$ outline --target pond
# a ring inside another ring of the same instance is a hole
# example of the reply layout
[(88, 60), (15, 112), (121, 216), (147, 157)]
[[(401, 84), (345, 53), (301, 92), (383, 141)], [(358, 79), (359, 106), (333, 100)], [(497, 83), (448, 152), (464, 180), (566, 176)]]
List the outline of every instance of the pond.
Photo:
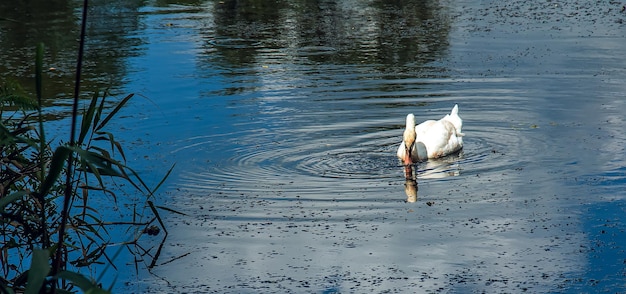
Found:
[[(534, 1), (274, 1), (147, 1), (140, 4), (112, 1), (92, 4), (86, 84), (140, 94), (118, 123), (131, 150), (132, 163), (147, 179), (158, 179), (175, 162), (175, 170), (159, 194), (160, 202), (188, 215), (166, 215), (170, 232), (155, 268), (135, 275), (120, 267), (115, 290), (122, 292), (299, 293), (426, 292), (624, 292), (626, 234), (626, 139), (623, 110), (626, 103), (626, 14), (622, 2)], [(465, 145), (460, 154), (415, 165), (415, 182), (407, 181), (395, 151), (401, 141), (405, 115), (413, 112), (418, 121), (443, 117), (457, 103), (464, 121)], [(32, 26), (52, 26), (59, 38), (52, 40), (50, 61), (52, 86), (49, 110), (63, 117), (69, 91), (61, 89), (71, 78), (72, 46), (63, 47), (63, 38), (76, 39), (58, 31), (76, 30), (77, 3), (49, 12), (56, 21), (33, 20)], [(1, 42), (4, 51), (20, 59), (0, 62), (3, 75), (26, 79), (31, 42)], [(17, 35), (15, 26), (0, 23), (0, 38), (11, 35), (33, 41), (50, 34)]]

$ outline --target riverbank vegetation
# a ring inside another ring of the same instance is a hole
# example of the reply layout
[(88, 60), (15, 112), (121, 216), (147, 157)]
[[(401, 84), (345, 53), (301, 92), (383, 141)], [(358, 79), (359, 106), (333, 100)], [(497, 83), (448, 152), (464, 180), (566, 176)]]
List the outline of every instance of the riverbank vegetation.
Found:
[[(159, 249), (156, 254), (139, 246), (140, 237), (147, 235), (168, 234), (158, 212), (169, 209), (153, 204), (155, 192), (165, 180), (174, 167), (169, 169), (161, 180), (152, 188), (127, 164), (123, 145), (108, 128), (109, 124), (134, 95), (130, 94), (119, 100), (112, 98), (108, 91), (94, 91), (92, 98), (81, 106), (80, 99), (80, 73), (82, 61), (86, 15), (84, 11), (77, 63), (73, 105), (68, 139), (61, 136), (49, 137), (42, 91), (42, 74), (44, 45), (37, 45), (35, 63), (36, 97), (30, 97), (16, 82), (0, 81), (0, 273), (0, 293), (35, 293), (74, 292), (79, 288), (85, 292), (107, 292), (112, 285), (103, 285), (98, 282), (114, 268), (117, 254), (126, 248), (133, 253), (136, 261), (158, 258)], [(115, 208), (129, 210), (121, 214), (129, 218), (123, 221), (106, 219), (108, 214), (102, 212), (103, 202)], [(125, 232), (126, 240), (119, 240), (118, 232)], [(82, 8), (87, 12), (87, 0)]]

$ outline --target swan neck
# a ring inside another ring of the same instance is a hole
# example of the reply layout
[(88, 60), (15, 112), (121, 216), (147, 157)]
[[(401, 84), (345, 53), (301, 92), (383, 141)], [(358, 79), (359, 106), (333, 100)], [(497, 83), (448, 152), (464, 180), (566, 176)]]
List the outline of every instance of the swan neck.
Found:
[(415, 126), (415, 118), (413, 114), (408, 114), (406, 120), (406, 129), (409, 130), (414, 130)]

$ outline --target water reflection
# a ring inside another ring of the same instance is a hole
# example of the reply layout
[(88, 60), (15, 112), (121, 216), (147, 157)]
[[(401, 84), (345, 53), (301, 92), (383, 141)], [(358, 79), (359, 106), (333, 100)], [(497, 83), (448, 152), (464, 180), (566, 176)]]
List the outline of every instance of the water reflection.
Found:
[[(45, 1), (11, 2), (3, 1), (0, 5), (0, 19), (7, 21), (0, 21), (0, 49), (3, 58), (0, 59), (0, 83), (6, 79), (14, 80), (20, 83), (28, 93), (34, 93), (34, 54), (36, 44), (41, 42), (45, 44), (44, 61), (44, 81), (43, 86), (44, 104), (49, 107), (48, 111), (56, 113), (50, 119), (64, 118), (69, 112), (69, 108), (53, 106), (67, 106), (73, 93), (78, 44), (81, 3), (74, 1)], [(90, 1), (85, 56), (83, 60), (82, 76), (83, 96), (89, 99), (93, 94), (88, 92), (106, 89), (120, 89), (125, 81), (127, 58), (141, 54), (144, 42), (137, 32), (142, 29), (138, 10), (144, 4), (140, 1)]]
[[(590, 254), (586, 235), (598, 227), (589, 227), (584, 216), (597, 201), (621, 205), (624, 198), (623, 108), (624, 38), (606, 37), (578, 38), (577, 26), (557, 31), (551, 27), (531, 30), (543, 24), (517, 16), (499, 19), (499, 13), (538, 14), (559, 27), (568, 22), (551, 3), (538, 12), (530, 2), (362, 1), (340, 1), (193, 1), (193, 7), (167, 6), (188, 1), (157, 1), (164, 8), (142, 7), (137, 19), (119, 20), (116, 16), (134, 16), (136, 6), (97, 8), (129, 29), (116, 28), (113, 21), (100, 20), (104, 25), (92, 32), (105, 35), (97, 42), (114, 46), (120, 41), (133, 50), (116, 47), (101, 68), (123, 74), (128, 88), (145, 90), (165, 114), (143, 116), (135, 132), (165, 144), (140, 144), (138, 148), (178, 162), (169, 196), (170, 204), (188, 213), (188, 218), (173, 217), (172, 244), (163, 249), (164, 260), (176, 260), (153, 270), (168, 281), (145, 279), (154, 292), (196, 292), (206, 286), (212, 292), (257, 292), (338, 289), (348, 292), (482, 292), (559, 291), (577, 283), (587, 292), (585, 274), (607, 260), (622, 261), (624, 257), (601, 260)], [(466, 136), (464, 151), (457, 156), (430, 161), (402, 170), (394, 153), (401, 138), (405, 114), (413, 111), (420, 122), (448, 109), (450, 103), (463, 104)], [(620, 26), (599, 17), (592, 27), (610, 30)], [(422, 200), (432, 207), (405, 203)], [(115, 35), (107, 37), (105, 27), (110, 25)], [(607, 220), (588, 216), (601, 225)], [(530, 9), (510, 9), (509, 4)]]
[[(252, 5), (245, 2), (230, 0), (217, 2), (213, 5), (215, 30), (206, 35), (210, 52), (214, 50), (222, 57), (211, 61), (218, 63), (228, 63), (228, 68), (264, 62), (258, 55), (267, 55), (267, 50), (276, 50), (277, 56), (288, 55), (292, 60), (304, 57), (308, 62), (344, 64), (407, 65), (423, 64), (442, 56), (448, 45), (448, 33), (450, 26), (447, 18), (441, 16), (446, 10), (436, 1), (336, 1), (268, 1), (256, 2)], [(386, 67), (379, 67), (384, 71), (392, 68)]]
[[(334, 272), (333, 288), (352, 289), (363, 276), (359, 267), (395, 283), (370, 283), (368, 290), (426, 289), (434, 292), (442, 286), (458, 292), (491, 291), (513, 292), (525, 286), (541, 292), (559, 283), (559, 277), (580, 269), (581, 260), (571, 254), (576, 248), (558, 241), (565, 237), (574, 245), (584, 238), (575, 228), (579, 224), (554, 207), (563, 207), (554, 195), (564, 196), (560, 171), (546, 170), (543, 161), (560, 166), (562, 155), (550, 153), (528, 155), (528, 150), (554, 150), (554, 133), (564, 130), (547, 122), (557, 117), (542, 110), (555, 90), (536, 91), (545, 84), (527, 72), (537, 74), (532, 57), (547, 62), (532, 51), (524, 74), (495, 75), (484, 63), (500, 70), (501, 65), (510, 66), (510, 41), (475, 40), (469, 45), (460, 40), (452, 47), (448, 10), (431, 1), (398, 9), (398, 3), (339, 1), (294, 3), (274, 2), (278, 9), (266, 12), (272, 19), (263, 18), (264, 5), (253, 12), (240, 3), (213, 4), (215, 36), (207, 29), (199, 62), (211, 77), (211, 66), (225, 70), (226, 87), (209, 93), (236, 98), (228, 106), (237, 115), (222, 141), (203, 135), (180, 141), (178, 154), (199, 149), (190, 146), (210, 146), (222, 159), (206, 154), (216, 162), (182, 174), (181, 184), (191, 203), (210, 203), (212, 207), (197, 224), (233, 234), (233, 240), (212, 234), (210, 239), (227, 244), (206, 246), (217, 251), (229, 248), (227, 252), (191, 268), (218, 266), (233, 262), (240, 275), (231, 277), (221, 272), (217, 288), (243, 282), (254, 290), (273, 278), (327, 281), (328, 277), (320, 272)], [(401, 138), (404, 115), (410, 108), (421, 122), (444, 109), (453, 101), (463, 103), (468, 135), (462, 154), (426, 162), (401, 171), (393, 152)], [(420, 201), (441, 204), (426, 207), (417, 214), (398, 197), (403, 188), (407, 202), (418, 201), (418, 181)], [(560, 90), (569, 87), (571, 81), (557, 79)], [(404, 254), (394, 255), (379, 245), (384, 244)], [(242, 238), (254, 244), (254, 248), (240, 245)], [(339, 235), (329, 228), (341, 228), (348, 228)], [(282, 287), (302, 287), (283, 281)], [(289, 277), (280, 271), (289, 268)], [(440, 67), (441, 59), (450, 62)]]
[(449, 177), (459, 176), (461, 174), (461, 170), (460, 166), (463, 160), (463, 152), (462, 152), (437, 159), (432, 159), (412, 165), (403, 165), (405, 179), (404, 186), (405, 193), (407, 197), (407, 202), (416, 202), (418, 194), (418, 180), (437, 179), (443, 179)]
[(406, 196), (407, 196), (406, 201), (410, 203), (413, 203), (417, 201), (418, 193), (418, 185), (416, 179), (415, 173), (413, 167), (413, 165), (405, 165), (404, 168), (404, 173), (405, 177), (404, 188)]
[(419, 171), (418, 178), (425, 179), (442, 179), (447, 177), (458, 176), (461, 174), (461, 165), (464, 160), (472, 160), (472, 157), (464, 158), (462, 150), (461, 152), (447, 156), (442, 158), (434, 159), (430, 159), (422, 163), (418, 163)]
[[(202, 253), (193, 254), (196, 265), (172, 265), (180, 272), (226, 266), (226, 271), (210, 271), (219, 290), (234, 284), (246, 284), (252, 290), (277, 277), (281, 286), (294, 289), (302, 285), (288, 281), (324, 281), (329, 268), (338, 273), (335, 282), (340, 289), (350, 289), (373, 273), (395, 283), (398, 276), (408, 278), (392, 285), (383, 282), (368, 284), (368, 290), (415, 289), (413, 281), (421, 279), (420, 287), (434, 291), (442, 286), (437, 283), (459, 287), (459, 278), (468, 280), (471, 288), (484, 289), (483, 281), (496, 277), (513, 281), (499, 289), (512, 290), (522, 282), (514, 277), (536, 274), (530, 269), (536, 263), (556, 273), (579, 265), (552, 251), (560, 263), (557, 268), (544, 261), (543, 248), (551, 243), (550, 238), (535, 238), (524, 231), (537, 225), (526, 216), (533, 213), (512, 194), (529, 195), (516, 190), (518, 184), (526, 184), (518, 169), (528, 164), (523, 149), (540, 147), (544, 139), (534, 139), (529, 128), (513, 129), (510, 117), (523, 121), (537, 121), (526, 90), (518, 85), (523, 80), (515, 77), (467, 77), (451, 79), (445, 69), (428, 62), (448, 55), (448, 17), (439, 17), (438, 3), (425, 5), (433, 12), (418, 16), (415, 9), (376, 2), (333, 1), (321, 3), (293, 4), (276, 3), (280, 8), (266, 13), (273, 18), (263, 18), (264, 5), (252, 12), (236, 3), (213, 3), (215, 15), (203, 34), (202, 55), (198, 57), (202, 77), (214, 77), (218, 68), (225, 87), (206, 93), (207, 101), (213, 95), (235, 96), (227, 105), (233, 116), (225, 119), (224, 136), (195, 135), (178, 141), (176, 156), (188, 159), (187, 153), (212, 162), (183, 172), (179, 184), (183, 192), (181, 206), (193, 211), (200, 202), (203, 207), (189, 232), (181, 231), (178, 238), (203, 241), (203, 251), (222, 252), (207, 259)], [(457, 99), (467, 104), (468, 137), (463, 154), (418, 165), (400, 173), (394, 151), (401, 137), (405, 113), (410, 107), (420, 121), (431, 117)], [(399, 190), (404, 188), (407, 202), (418, 201), (418, 180), (422, 199), (440, 204), (415, 213), (400, 203)], [(551, 278), (538, 283), (540, 289), (555, 282)], [(379, 244), (386, 244), (402, 255), (391, 254)], [(497, 254), (503, 258), (492, 262)], [(537, 258), (524, 258), (528, 254)]]

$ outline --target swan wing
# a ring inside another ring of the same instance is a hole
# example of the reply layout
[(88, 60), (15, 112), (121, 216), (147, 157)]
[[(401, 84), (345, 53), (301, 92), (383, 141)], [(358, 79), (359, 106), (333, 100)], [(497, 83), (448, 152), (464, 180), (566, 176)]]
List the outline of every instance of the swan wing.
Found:
[(454, 125), (448, 121), (443, 119), (438, 121), (428, 121), (417, 126), (416, 125), (417, 140), (423, 143), (427, 150), (428, 158), (436, 158), (444, 156), (457, 151), (462, 148), (462, 138), (457, 135), (457, 131)]

